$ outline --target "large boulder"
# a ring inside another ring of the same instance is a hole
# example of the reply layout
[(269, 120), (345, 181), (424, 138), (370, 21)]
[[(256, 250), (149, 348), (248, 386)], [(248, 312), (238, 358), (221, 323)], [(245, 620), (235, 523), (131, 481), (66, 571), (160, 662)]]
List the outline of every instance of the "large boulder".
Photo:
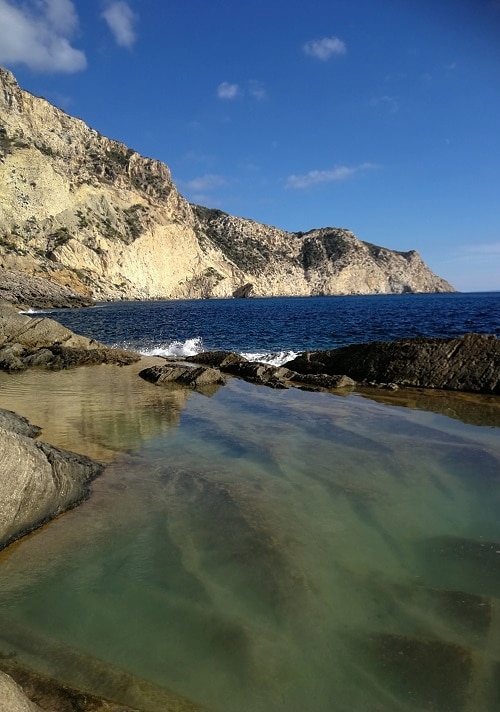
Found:
[(40, 430), (31, 425), (23, 418), (9, 411), (0, 411), (0, 460), (2, 464), (2, 476), (0, 480), (0, 549), (85, 499), (88, 495), (91, 481), (102, 472), (104, 466), (85, 457), (33, 440)]
[(0, 712), (42, 712), (41, 708), (32, 702), (25, 694), (19, 685), (8, 675), (0, 671)]
[(377, 342), (352, 345), (333, 350), (306, 352), (284, 365), (304, 374), (344, 374), (358, 381), (366, 383), (394, 383), (401, 386), (431, 388), (494, 394), (500, 393), (500, 340), (492, 335), (468, 334), (457, 338), (425, 338), (401, 339), (391, 342)]
[(200, 366), (198, 367), (179, 364), (164, 364), (166, 365), (149, 367), (140, 371), (139, 375), (144, 379), (152, 383), (160, 384), (175, 383), (195, 389), (202, 389), (208, 387), (222, 385), (226, 383), (221, 371), (215, 368)]

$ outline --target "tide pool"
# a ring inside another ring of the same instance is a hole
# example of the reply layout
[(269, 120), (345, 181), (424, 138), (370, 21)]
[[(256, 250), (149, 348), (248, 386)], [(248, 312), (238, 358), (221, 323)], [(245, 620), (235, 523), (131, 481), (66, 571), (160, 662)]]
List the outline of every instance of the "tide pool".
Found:
[[(424, 410), (406, 407), (400, 394), (381, 403), (365, 396), (273, 390), (232, 379), (209, 397), (180, 388), (159, 388), (136, 377), (139, 366), (123, 368), (105, 366), (55, 374), (36, 372), (1, 377), (1, 407), (14, 409), (45, 428), (40, 438), (110, 462), (88, 501), (0, 554), (0, 652), (67, 682), (153, 712), (166, 708), (145, 690), (167, 688), (214, 712), (365, 712), (493, 712), (500, 707), (500, 445), (496, 400), (456, 395), (428, 397)], [(133, 694), (122, 687), (117, 669), (137, 680)], [(483, 402), (494, 413), (489, 422), (475, 417)]]

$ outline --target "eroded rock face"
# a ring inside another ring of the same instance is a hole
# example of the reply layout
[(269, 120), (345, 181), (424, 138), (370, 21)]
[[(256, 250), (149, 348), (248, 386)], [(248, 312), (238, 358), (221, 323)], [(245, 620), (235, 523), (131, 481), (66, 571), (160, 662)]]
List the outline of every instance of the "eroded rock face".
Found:
[(54, 320), (43, 317), (31, 317), (18, 313), (16, 309), (8, 305), (0, 305), (0, 369), (11, 372), (24, 370), (31, 367), (42, 367), (54, 369), (68, 368), (80, 365), (91, 365), (105, 363), (113, 363), (124, 365), (137, 361), (140, 357), (135, 353), (119, 349), (112, 349), (97, 341), (74, 333)]
[(0, 411), (0, 460), (2, 464), (2, 476), (0, 480), (0, 550), (16, 539), (85, 499), (88, 495), (90, 482), (102, 472), (103, 466), (85, 457), (31, 439), (38, 434), (39, 429), (30, 425), (25, 419), (8, 411)]
[[(306, 233), (287, 231), (190, 204), (178, 193), (166, 164), (144, 157), (123, 144), (107, 138), (47, 102), (20, 89), (12, 74), (0, 67), (0, 178), (2, 210), (0, 214), (0, 269), (41, 277), (84, 296), (99, 299), (197, 298), (213, 297), (387, 293), (453, 291), (452, 287), (429, 270), (416, 252), (396, 252), (360, 241), (350, 231), (333, 227), (312, 230)], [(37, 291), (26, 286), (26, 294), (14, 290), (15, 300), (30, 304)]]
[(394, 383), (401, 386), (419, 387), (496, 394), (500, 394), (500, 340), (492, 335), (468, 334), (458, 338), (425, 338), (401, 339), (391, 342), (377, 342), (353, 345), (329, 351), (306, 352), (285, 365), (301, 373), (320, 374), (345, 374), (354, 379), (365, 383), (386, 384)]

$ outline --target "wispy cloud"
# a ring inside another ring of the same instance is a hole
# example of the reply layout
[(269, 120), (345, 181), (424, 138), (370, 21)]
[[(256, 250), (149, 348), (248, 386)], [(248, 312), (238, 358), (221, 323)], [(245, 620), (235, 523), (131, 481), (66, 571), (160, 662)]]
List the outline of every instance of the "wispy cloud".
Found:
[(218, 85), (217, 90), (217, 94), (218, 98), (225, 100), (232, 100), (236, 98), (240, 95), (240, 88), (238, 84), (234, 83), (234, 84), (224, 81)]
[(462, 245), (458, 248), (462, 254), (467, 256), (476, 255), (486, 256), (491, 255), (500, 255), (500, 241), (496, 242), (486, 243), (475, 243)]
[(373, 164), (369, 163), (364, 163), (359, 166), (350, 167), (346, 166), (338, 166), (325, 170), (313, 170), (301, 175), (291, 175), (286, 179), (286, 188), (303, 189), (322, 184), (344, 181), (359, 173), (377, 167)]
[(310, 40), (303, 45), (303, 50), (306, 55), (316, 58), (322, 61), (328, 61), (332, 56), (339, 55), (344, 55), (347, 50), (346, 44), (340, 39), (334, 36), (320, 39)]
[(181, 185), (189, 191), (199, 192), (203, 191), (204, 192), (212, 190), (226, 185), (226, 180), (223, 176), (216, 174), (206, 174), (190, 180), (191, 181), (180, 181)]
[(39, 0), (16, 5), (6, 0), (0, 0), (0, 63), (8, 65), (15, 64), (23, 64), (34, 70), (45, 72), (63, 72), (70, 73), (85, 69), (88, 64), (84, 52), (71, 46), (71, 39), (78, 26), (78, 17), (73, 2), (69, 0)]
[(219, 99), (226, 100), (233, 100), (241, 97), (248, 96), (257, 101), (264, 101), (268, 97), (267, 92), (262, 82), (255, 80), (250, 80), (249, 82), (245, 82), (243, 86), (237, 83), (232, 83), (225, 81), (219, 84), (217, 88), (217, 95)]
[(394, 97), (387, 95), (375, 97), (370, 100), (370, 106), (385, 110), (385, 112), (392, 113), (397, 113), (399, 110), (399, 105), (397, 101)]
[(136, 32), (135, 28), (137, 17), (128, 4), (129, 3), (119, 0), (116, 2), (112, 2), (101, 15), (108, 25), (115, 39), (116, 43), (120, 46), (130, 48), (136, 42)]
[(258, 101), (263, 101), (268, 98), (267, 92), (264, 86), (261, 82), (252, 79), (249, 83), (249, 92), (252, 97)]

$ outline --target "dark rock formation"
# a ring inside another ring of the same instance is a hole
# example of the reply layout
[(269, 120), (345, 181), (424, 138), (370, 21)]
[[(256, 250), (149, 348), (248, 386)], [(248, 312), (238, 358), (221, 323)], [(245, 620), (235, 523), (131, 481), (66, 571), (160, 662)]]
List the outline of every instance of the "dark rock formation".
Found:
[(207, 386), (222, 385), (226, 382), (219, 369), (201, 366), (197, 367), (178, 364), (168, 364), (163, 366), (154, 366), (142, 370), (139, 374), (142, 378), (150, 382), (159, 384), (176, 383), (195, 389), (202, 389)]
[(210, 351), (186, 357), (186, 361), (208, 365), (219, 368), (223, 372), (233, 375), (255, 384), (264, 385), (275, 388), (285, 388), (293, 386), (309, 390), (339, 389), (353, 387), (354, 381), (346, 376), (321, 374), (322, 375), (300, 374), (295, 372), (286, 367), (280, 367), (259, 362), (250, 362), (237, 353), (225, 351)]
[(90, 298), (85, 297), (66, 286), (62, 286), (50, 280), (0, 268), (0, 300), (16, 305), (28, 308), (57, 308), (90, 306), (93, 302)]
[(320, 390), (325, 389), (331, 390), (336, 389), (344, 389), (353, 388), (357, 383), (351, 378), (345, 375), (311, 374), (304, 374), (294, 373), (291, 379), (294, 385), (300, 384), (304, 387), (308, 387), (308, 389), (316, 389)]
[(250, 297), (253, 290), (253, 283), (246, 283), (236, 289), (233, 293), (233, 298), (246, 298)]
[(354, 379), (365, 383), (384, 384), (394, 383), (400, 386), (442, 389), (494, 394), (500, 394), (500, 340), (491, 335), (468, 334), (458, 338), (428, 338), (400, 339), (393, 342), (377, 342), (353, 345), (329, 351), (306, 352), (284, 365), (304, 374), (345, 374)]
[(233, 365), (233, 364), (247, 361), (247, 359), (237, 353), (229, 351), (209, 351), (196, 354), (191, 356), (183, 357), (183, 361), (196, 363), (214, 367), (222, 368)]
[(137, 361), (140, 357), (135, 353), (119, 349), (112, 349), (97, 341), (75, 334), (52, 319), (41, 317), (32, 318), (18, 313), (16, 309), (9, 305), (0, 305), (0, 370), (12, 372), (24, 370), (31, 367), (42, 367), (54, 369), (68, 368), (80, 365), (89, 365), (105, 363), (124, 365)]

